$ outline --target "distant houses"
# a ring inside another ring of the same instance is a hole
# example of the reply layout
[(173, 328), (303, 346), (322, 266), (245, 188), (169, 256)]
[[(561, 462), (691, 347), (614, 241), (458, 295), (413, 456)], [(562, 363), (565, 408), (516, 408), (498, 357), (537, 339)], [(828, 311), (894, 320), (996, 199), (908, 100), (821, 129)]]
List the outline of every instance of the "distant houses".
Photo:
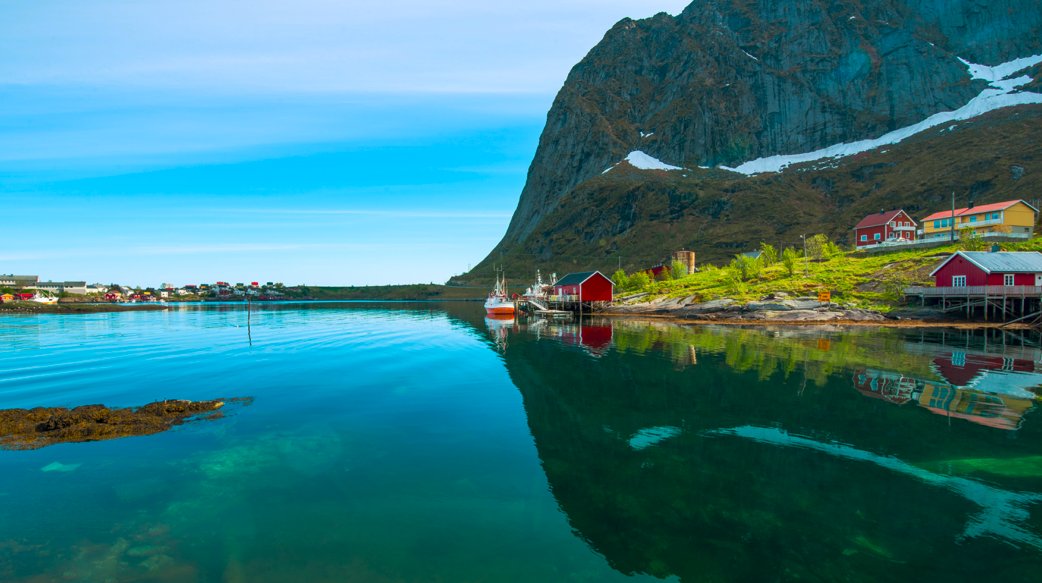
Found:
[(970, 235), (987, 239), (1027, 239), (1032, 236), (1038, 216), (1038, 209), (1020, 199), (989, 204), (935, 212), (922, 219), (921, 226), (903, 209), (895, 209), (866, 216), (854, 228), (856, 249), (867, 250), (881, 246), (908, 245), (938, 243)]
[(905, 243), (917, 240), (917, 223), (902, 209), (883, 211), (866, 216), (855, 227), (855, 247), (862, 247), (881, 244), (887, 242), (900, 242)]
[(923, 236), (925, 240), (950, 238), (951, 233), (973, 232), (981, 236), (995, 235), (1030, 239), (1037, 219), (1038, 210), (1021, 199), (963, 208), (934, 213), (923, 219)]
[(0, 287), (21, 288), (33, 288), (39, 281), (39, 276), (35, 275), (15, 275), (11, 274), (5, 275), (0, 274)]

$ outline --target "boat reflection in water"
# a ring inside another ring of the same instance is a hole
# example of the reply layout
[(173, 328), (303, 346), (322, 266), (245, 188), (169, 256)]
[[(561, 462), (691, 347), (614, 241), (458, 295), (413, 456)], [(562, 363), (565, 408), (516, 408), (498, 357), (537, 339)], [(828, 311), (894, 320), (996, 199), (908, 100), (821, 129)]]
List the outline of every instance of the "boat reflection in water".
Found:
[(501, 352), (506, 349), (508, 339), (509, 331), (516, 326), (516, 320), (514, 314), (487, 314), (484, 320), (487, 328), (498, 350)]
[(940, 339), (899, 330), (688, 327), (668, 323), (595, 320), (566, 324), (521, 322), (505, 331), (511, 338), (502, 358), (522, 396), (528, 422), (551, 491), (576, 533), (620, 572), (695, 581), (842, 580), (871, 581), (940, 580), (1033, 580), (1042, 566), (1042, 425), (1030, 417), (1039, 389), (1037, 336), (1014, 347), (995, 346), (971, 335)]

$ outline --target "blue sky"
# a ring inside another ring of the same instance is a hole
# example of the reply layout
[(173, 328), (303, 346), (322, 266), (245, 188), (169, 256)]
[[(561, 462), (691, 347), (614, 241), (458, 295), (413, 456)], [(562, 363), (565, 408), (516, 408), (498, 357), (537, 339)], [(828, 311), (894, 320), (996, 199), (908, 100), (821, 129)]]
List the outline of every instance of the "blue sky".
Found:
[(0, 192), (4, 193), (4, 243), (0, 248), (0, 273), (30, 273), (49, 279), (78, 279), (146, 285), (255, 280), (328, 285), (441, 282), (480, 260), (502, 236), (517, 201), (549, 106), (568, 72), (618, 19), (681, 11), (686, 2), (672, 0), (530, 1), (516, 7), (469, 0), (388, 0), (377, 4), (328, 0), (118, 1), (38, 0), (0, 3)]

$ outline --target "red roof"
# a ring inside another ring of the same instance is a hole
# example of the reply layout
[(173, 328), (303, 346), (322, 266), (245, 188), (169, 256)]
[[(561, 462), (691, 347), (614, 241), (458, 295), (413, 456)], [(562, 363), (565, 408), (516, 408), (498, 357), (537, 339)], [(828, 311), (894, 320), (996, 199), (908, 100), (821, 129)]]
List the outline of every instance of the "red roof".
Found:
[[(961, 208), (954, 211), (954, 216), (961, 216), (965, 214), (973, 214), (1004, 210), (1018, 203), (1023, 203), (1037, 212), (1037, 209), (1020, 199), (971, 207)], [(948, 210), (935, 213), (930, 215), (922, 220), (927, 221), (952, 217), (952, 211)]]
[[(870, 227), (884, 225), (893, 219), (899, 214), (903, 212), (903, 208), (882, 213), (875, 213), (867, 216), (860, 221), (855, 227), (855, 229), (867, 228)], [(910, 221), (915, 224), (914, 220)]]

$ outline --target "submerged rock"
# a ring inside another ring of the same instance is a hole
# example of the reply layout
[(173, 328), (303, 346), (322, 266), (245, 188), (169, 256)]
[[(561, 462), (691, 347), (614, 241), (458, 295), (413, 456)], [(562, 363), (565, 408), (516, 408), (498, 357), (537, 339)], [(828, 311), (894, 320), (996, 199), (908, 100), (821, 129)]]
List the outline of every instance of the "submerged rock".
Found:
[(0, 410), (0, 449), (36, 449), (60, 443), (96, 441), (159, 433), (189, 421), (204, 419), (216, 419), (222, 417), (226, 402), (249, 404), (250, 398), (202, 401), (174, 400), (161, 401), (134, 408), (109, 408), (102, 405), (89, 405), (73, 408), (45, 408)]

